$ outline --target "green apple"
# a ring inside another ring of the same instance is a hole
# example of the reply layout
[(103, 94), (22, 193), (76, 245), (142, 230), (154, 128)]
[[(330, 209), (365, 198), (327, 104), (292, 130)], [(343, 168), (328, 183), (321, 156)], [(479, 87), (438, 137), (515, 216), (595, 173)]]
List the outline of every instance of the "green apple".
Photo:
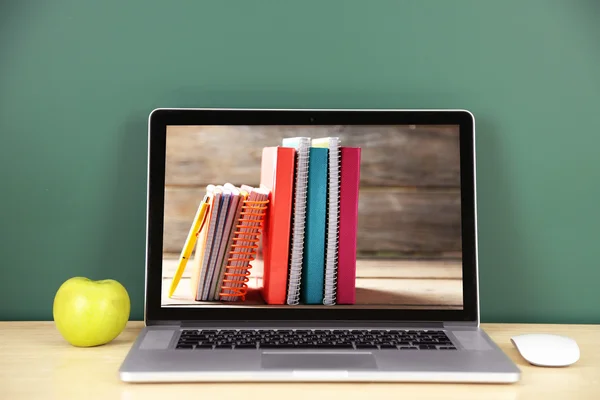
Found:
[(94, 281), (84, 277), (74, 277), (64, 282), (58, 290), (55, 296), (53, 306), (53, 317), (58, 330), (67, 341), (76, 347), (88, 347), (102, 345), (108, 343), (117, 337), (124, 329), (130, 314), (130, 299), (125, 287), (115, 280), (110, 279)]

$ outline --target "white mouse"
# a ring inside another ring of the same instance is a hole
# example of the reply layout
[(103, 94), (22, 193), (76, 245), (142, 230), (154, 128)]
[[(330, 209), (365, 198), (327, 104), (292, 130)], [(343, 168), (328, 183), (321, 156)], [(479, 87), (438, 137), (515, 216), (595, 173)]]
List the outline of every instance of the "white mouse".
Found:
[(549, 334), (523, 334), (511, 338), (511, 341), (525, 360), (534, 365), (546, 367), (558, 367), (567, 366), (572, 364), (579, 360), (580, 356), (580, 350), (577, 344), (573, 339), (564, 336)]

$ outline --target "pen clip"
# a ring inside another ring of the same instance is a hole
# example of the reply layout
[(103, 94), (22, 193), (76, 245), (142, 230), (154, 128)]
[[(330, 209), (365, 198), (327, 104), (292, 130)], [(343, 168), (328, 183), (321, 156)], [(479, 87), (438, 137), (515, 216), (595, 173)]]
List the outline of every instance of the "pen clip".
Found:
[(204, 215), (202, 221), (198, 230), (195, 235), (197, 237), (198, 237), (204, 226), (208, 216), (210, 208), (210, 204), (207, 204), (206, 206), (206, 210), (204, 213)]

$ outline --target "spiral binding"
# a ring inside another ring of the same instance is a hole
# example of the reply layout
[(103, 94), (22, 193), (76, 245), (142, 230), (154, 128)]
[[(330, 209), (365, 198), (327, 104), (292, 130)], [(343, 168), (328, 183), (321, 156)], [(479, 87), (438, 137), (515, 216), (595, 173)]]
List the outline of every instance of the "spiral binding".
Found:
[(291, 223), (293, 227), (291, 234), (291, 241), (292, 245), (291, 252), (289, 277), (288, 281), (287, 302), (288, 305), (298, 305), (300, 302), (300, 292), (302, 269), (305, 228), (306, 202), (307, 194), (308, 173), (310, 138), (300, 138), (296, 160), (294, 204), (294, 210)]
[(247, 284), (252, 266), (250, 263), (255, 260), (259, 246), (260, 236), (263, 230), (268, 200), (260, 201), (246, 200), (242, 208), (239, 221), (236, 225), (236, 230), (228, 259), (221, 288), (220, 296), (221, 300), (228, 301), (245, 301), (248, 288)]
[(340, 194), (339, 190), (340, 178), (340, 160), (339, 143), (337, 138), (331, 138), (329, 152), (329, 185), (327, 229), (326, 247), (325, 254), (326, 261), (325, 270), (324, 305), (336, 305), (337, 287), (338, 255), (339, 237), (339, 202)]

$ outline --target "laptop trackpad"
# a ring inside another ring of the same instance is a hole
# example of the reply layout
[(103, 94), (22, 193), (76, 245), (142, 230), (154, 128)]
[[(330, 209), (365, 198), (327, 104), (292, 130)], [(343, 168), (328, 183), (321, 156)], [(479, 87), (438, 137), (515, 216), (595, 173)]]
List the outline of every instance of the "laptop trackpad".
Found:
[(262, 368), (268, 369), (299, 370), (304, 369), (325, 370), (329, 369), (336, 370), (354, 370), (377, 369), (375, 358), (371, 353), (349, 353), (343, 354), (321, 353), (311, 353), (276, 352), (272, 353), (262, 353)]

